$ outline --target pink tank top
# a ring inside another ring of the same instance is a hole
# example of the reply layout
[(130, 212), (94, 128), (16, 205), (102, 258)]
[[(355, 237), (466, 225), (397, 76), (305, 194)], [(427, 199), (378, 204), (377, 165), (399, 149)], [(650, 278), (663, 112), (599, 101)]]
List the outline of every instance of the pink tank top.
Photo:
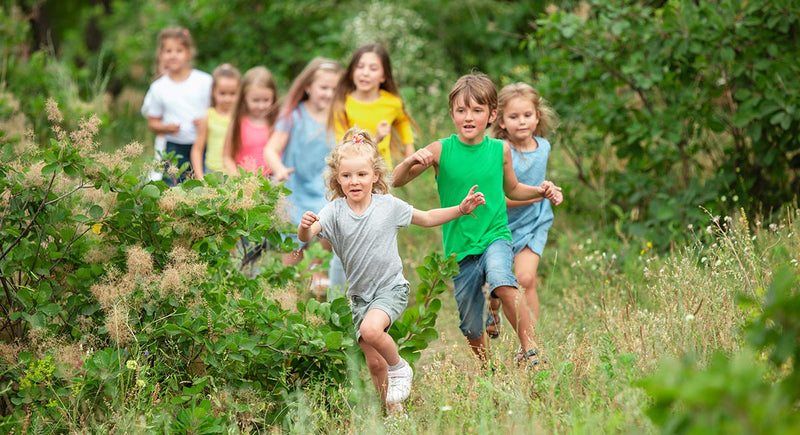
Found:
[(271, 133), (271, 128), (267, 126), (253, 126), (246, 117), (243, 117), (241, 123), (241, 147), (235, 163), (250, 172), (255, 172), (259, 171), (263, 176), (267, 176), (272, 173), (264, 159), (264, 149)]

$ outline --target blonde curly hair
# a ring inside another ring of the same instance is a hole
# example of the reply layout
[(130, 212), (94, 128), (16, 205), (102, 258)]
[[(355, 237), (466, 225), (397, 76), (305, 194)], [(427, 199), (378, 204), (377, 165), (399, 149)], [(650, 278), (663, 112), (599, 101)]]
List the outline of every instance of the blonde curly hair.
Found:
[(384, 160), (380, 155), (374, 140), (369, 132), (356, 126), (350, 129), (345, 133), (341, 142), (337, 144), (326, 159), (327, 168), (324, 175), (327, 188), (326, 198), (330, 200), (346, 197), (344, 191), (337, 178), (339, 173), (341, 160), (346, 157), (362, 157), (368, 159), (378, 179), (372, 186), (372, 193), (385, 194), (389, 192), (390, 181), (387, 166)]

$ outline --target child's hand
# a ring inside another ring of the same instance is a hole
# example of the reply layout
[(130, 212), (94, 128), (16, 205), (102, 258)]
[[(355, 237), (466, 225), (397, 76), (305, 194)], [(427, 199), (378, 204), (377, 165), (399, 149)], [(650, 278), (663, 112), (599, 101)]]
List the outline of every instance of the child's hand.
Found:
[(381, 142), (384, 138), (390, 134), (391, 130), (391, 126), (388, 122), (384, 120), (379, 123), (376, 128), (375, 139), (375, 143)]
[(172, 123), (174, 124), (165, 124), (164, 127), (165, 133), (169, 133), (174, 134), (179, 132), (180, 130), (180, 125), (178, 124)]
[(409, 160), (410, 166), (414, 166), (416, 163), (420, 164), (426, 168), (430, 167), (434, 161), (434, 157), (432, 153), (426, 148), (422, 148), (418, 150), (408, 158)]
[(283, 166), (280, 168), (276, 168), (272, 176), (275, 182), (285, 181), (289, 179), (289, 175), (295, 171), (295, 168), (287, 168)]
[(563, 200), (562, 189), (550, 181), (545, 180), (540, 186), (543, 190), (543, 195), (546, 199), (550, 200), (553, 205), (558, 206)]
[(475, 192), (478, 186), (474, 185), (466, 197), (462, 201), (459, 205), (459, 210), (462, 215), (470, 215), (477, 218), (472, 212), (480, 205), (485, 204), (485, 198), (483, 192)]
[(311, 211), (306, 211), (303, 215), (301, 219), (300, 226), (301, 228), (306, 229), (310, 228), (315, 222), (319, 221), (319, 217)]

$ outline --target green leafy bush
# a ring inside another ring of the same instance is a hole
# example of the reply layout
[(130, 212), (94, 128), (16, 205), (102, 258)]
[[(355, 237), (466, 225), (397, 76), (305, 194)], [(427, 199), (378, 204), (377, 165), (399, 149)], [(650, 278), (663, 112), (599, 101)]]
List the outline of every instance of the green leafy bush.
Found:
[[(537, 21), (537, 30), (530, 35), (529, 47), (536, 60), (535, 82), (565, 121), (558, 143), (564, 146), (581, 182), (588, 188), (579, 204), (592, 204), (581, 213), (600, 213), (602, 217), (625, 222), (623, 232), (656, 241), (660, 250), (681, 237), (687, 225), (701, 221), (700, 204), (718, 213), (744, 208), (752, 219), (792, 202), (800, 189), (800, 162), (797, 137), (800, 132), (797, 82), (786, 78), (798, 75), (796, 35), (800, 13), (797, 3), (786, 0), (775, 2), (727, 0), (710, 2), (669, 1), (665, 2), (589, 1), (572, 11), (557, 11)], [(615, 214), (602, 216), (609, 209)]]
[[(233, 178), (215, 172), (170, 188), (163, 182), (147, 181), (147, 168), (134, 168), (129, 160), (142, 152), (135, 142), (109, 154), (99, 150), (93, 139), (100, 125), (96, 116), (81, 121), (79, 129), (69, 131), (61, 125), (63, 117), (52, 99), (46, 105), (53, 127), (49, 147), (40, 150), (21, 141), (3, 144), (0, 150), (0, 287), (0, 404), (0, 428), (22, 432), (28, 429), (73, 430), (89, 423), (105, 430), (125, 427), (120, 415), (125, 411), (150, 415), (147, 425), (163, 427), (165, 431), (217, 431), (258, 415), (257, 426), (281, 425), (292, 392), (308, 388), (336, 390), (347, 384), (352, 367), (362, 367), (363, 358), (354, 339), (352, 318), (347, 300), (341, 297), (329, 303), (304, 298), (305, 293), (295, 267), (284, 267), (276, 256), (267, 255), (259, 264), (261, 271), (253, 280), (243, 272), (238, 247), (243, 238), (256, 245), (265, 239), (278, 250), (289, 251), (291, 241), (283, 239), (276, 208), (286, 189), (246, 171)], [(433, 329), (441, 302), (437, 299), (455, 269), (454, 260), (429, 256), (419, 270), (422, 280), (414, 305), (393, 328), (404, 355), (413, 361), (436, 335)], [(157, 404), (164, 412), (148, 413)]]

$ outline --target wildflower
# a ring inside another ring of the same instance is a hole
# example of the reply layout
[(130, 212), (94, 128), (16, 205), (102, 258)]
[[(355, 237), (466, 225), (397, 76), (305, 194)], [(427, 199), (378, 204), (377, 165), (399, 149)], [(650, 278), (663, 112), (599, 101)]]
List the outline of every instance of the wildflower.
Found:
[(137, 388), (141, 389), (145, 387), (146, 386), (146, 382), (145, 381), (141, 379), (137, 379), (136, 382), (136, 384)]
[(128, 360), (126, 363), (126, 367), (130, 370), (136, 370), (138, 366), (138, 364), (136, 360)]
[(694, 315), (690, 313), (691, 314), (687, 314), (685, 319), (686, 319), (687, 322), (689, 322), (695, 319), (695, 317)]
[(441, 411), (446, 412), (452, 410), (452, 407), (450, 406), (444, 405), (446, 406), (441, 407)]

